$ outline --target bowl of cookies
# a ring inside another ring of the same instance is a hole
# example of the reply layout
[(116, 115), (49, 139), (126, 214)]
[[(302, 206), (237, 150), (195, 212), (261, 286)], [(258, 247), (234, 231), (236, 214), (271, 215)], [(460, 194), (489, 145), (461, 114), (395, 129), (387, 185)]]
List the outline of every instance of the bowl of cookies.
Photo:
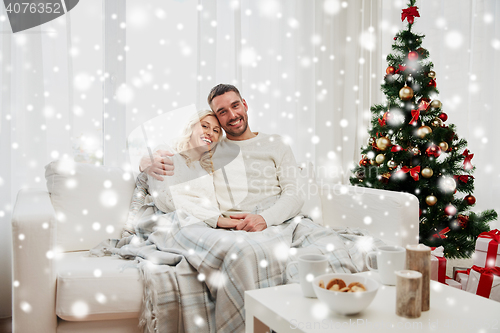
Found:
[(375, 297), (379, 287), (379, 283), (371, 278), (351, 274), (331, 273), (318, 276), (312, 282), (314, 290), (319, 300), (326, 304), (332, 310), (340, 314), (347, 315), (355, 314), (361, 312), (369, 306)]

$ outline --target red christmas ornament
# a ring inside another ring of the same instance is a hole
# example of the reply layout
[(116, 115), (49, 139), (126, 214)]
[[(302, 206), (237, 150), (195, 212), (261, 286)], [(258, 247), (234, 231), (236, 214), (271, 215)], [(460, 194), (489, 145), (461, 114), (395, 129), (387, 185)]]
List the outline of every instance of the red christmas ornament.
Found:
[(438, 118), (442, 120), (443, 122), (447, 120), (448, 118), (447, 114), (446, 113), (442, 113), (438, 115)]
[(428, 85), (432, 87), (436, 87), (437, 85), (435, 80), (433, 79), (431, 79)]
[(403, 151), (403, 148), (401, 146), (397, 145), (393, 145), (391, 148), (391, 152), (398, 152)]
[(431, 145), (426, 149), (426, 153), (429, 157), (432, 156), (436, 157), (436, 158), (440, 156), (442, 152), (441, 148), (439, 146), (435, 145)]
[(386, 73), (390, 75), (391, 75), (395, 73), (395, 68), (393, 66), (389, 66), (388, 68), (387, 66)]
[(464, 216), (466, 215), (459, 214), (457, 219), (457, 223), (463, 228), (466, 228), (469, 221), (469, 216)]
[(468, 205), (472, 205), (475, 204), (476, 200), (476, 198), (470, 194), (465, 197), (464, 196), (464, 201), (466, 201)]
[(408, 58), (410, 61), (417, 60), (419, 56), (417, 52), (416, 51), (412, 51), (408, 53)]
[(394, 40), (397, 40), (397, 37), (394, 37)]
[(369, 162), (368, 159), (362, 159), (361, 161), (360, 159), (359, 165), (363, 167), (367, 166)]
[(444, 211), (446, 215), (450, 216), (454, 216), (457, 212), (457, 211), (456, 207), (450, 204), (449, 205), (445, 207)]

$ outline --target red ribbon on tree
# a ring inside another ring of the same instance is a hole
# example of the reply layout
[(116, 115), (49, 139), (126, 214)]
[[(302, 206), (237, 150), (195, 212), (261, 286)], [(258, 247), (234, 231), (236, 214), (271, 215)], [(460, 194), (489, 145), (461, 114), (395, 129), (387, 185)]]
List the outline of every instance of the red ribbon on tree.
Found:
[(407, 66), (404, 66), (398, 65), (398, 69), (394, 72), (397, 74), (398, 74), (405, 71), (407, 68)]
[(500, 242), (500, 230), (497, 229), (486, 232), (480, 233), (478, 237), (485, 238), (490, 238), (491, 240), (488, 245), (487, 255), (486, 260), (485, 266), (488, 267), (495, 267), (497, 253)]
[(500, 276), (500, 267), (488, 267), (484, 268), (474, 265), (470, 268), (480, 273), (480, 277), (477, 288), (476, 295), (482, 296), (486, 298), (489, 298), (491, 290), (493, 283), (494, 275)]
[(438, 233), (434, 234), (432, 237), (436, 238), (445, 239), (447, 237), (446, 234), (447, 233), (451, 230), (449, 229), (451, 228), (447, 227), (445, 228)]
[(473, 167), (471, 163), (471, 159), (473, 158), (474, 154), (469, 154), (469, 150), (467, 149), (461, 154), (466, 157), (465, 158), (463, 163), (464, 167), (464, 170), (471, 170)]
[(403, 166), (398, 172), (410, 173), (411, 177), (416, 181), (420, 180), (419, 179), (420, 166), (417, 166), (413, 168), (408, 168), (410, 167)]
[(386, 125), (387, 118), (388, 112), (385, 112), (381, 120), (379, 117), (378, 121), (380, 126), (382, 127)]
[(413, 24), (414, 22), (414, 17), (420, 17), (420, 16), (417, 9), (419, 8), (415, 6), (413, 6), (402, 10), (401, 18), (403, 22), (406, 18), (408, 22), (408, 23)]
[(417, 121), (420, 115), (420, 110), (418, 109), (414, 110), (411, 110), (412, 119), (411, 120), (409, 123), (410, 125), (414, 125), (412, 124), (417, 123)]
[(391, 148), (391, 152), (397, 152), (405, 150), (400, 146), (398, 145), (393, 145)]
[(474, 179), (474, 177), (470, 175), (454, 175), (453, 177), (455, 180), (456, 181), (460, 180), (461, 181), (465, 183), (467, 183), (469, 179)]

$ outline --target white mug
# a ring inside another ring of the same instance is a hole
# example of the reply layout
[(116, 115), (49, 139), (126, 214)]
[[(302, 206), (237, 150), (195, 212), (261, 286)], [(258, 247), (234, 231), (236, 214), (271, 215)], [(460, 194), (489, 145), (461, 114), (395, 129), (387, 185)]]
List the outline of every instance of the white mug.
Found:
[[(290, 276), (289, 271), (289, 267), (292, 265), (297, 265), (298, 263), (299, 278), (303, 294), (306, 297), (316, 298), (317, 297), (314, 291), (312, 284), (313, 279), (316, 277), (329, 272), (328, 265), (328, 259), (325, 255), (311, 254), (305, 254), (298, 257), (298, 261), (293, 261), (288, 264), (286, 268), (287, 275)], [(297, 283), (299, 281), (295, 280), (291, 281)]]
[[(395, 272), (401, 270), (405, 269), (406, 250), (402, 247), (398, 246), (382, 246), (377, 248), (377, 251), (368, 253), (365, 259), (368, 269), (374, 271), (378, 271), (381, 281), (385, 285), (396, 285), (396, 280), (397, 280)], [(377, 269), (371, 266), (370, 265), (371, 257), (375, 256), (376, 254)]]

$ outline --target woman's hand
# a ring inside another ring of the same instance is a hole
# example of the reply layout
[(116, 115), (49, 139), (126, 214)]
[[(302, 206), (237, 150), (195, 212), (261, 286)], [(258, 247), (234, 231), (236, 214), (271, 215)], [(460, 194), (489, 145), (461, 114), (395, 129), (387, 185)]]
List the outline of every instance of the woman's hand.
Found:
[(244, 213), (229, 216), (233, 219), (238, 219), (236, 220), (240, 222), (236, 228), (238, 230), (243, 230), (249, 232), (254, 232), (261, 231), (267, 228), (267, 224), (264, 218), (260, 215)]
[(217, 223), (217, 227), (219, 228), (232, 229), (236, 228), (236, 227), (241, 221), (239, 220), (228, 218), (220, 216), (218, 219)]
[(147, 156), (142, 157), (139, 166), (140, 172), (145, 171), (144, 172), (158, 180), (163, 181), (163, 176), (165, 175), (170, 176), (174, 175), (174, 168), (173, 161), (169, 157), (175, 155), (167, 150), (158, 150), (153, 153), (153, 161), (151, 161), (151, 157)]

